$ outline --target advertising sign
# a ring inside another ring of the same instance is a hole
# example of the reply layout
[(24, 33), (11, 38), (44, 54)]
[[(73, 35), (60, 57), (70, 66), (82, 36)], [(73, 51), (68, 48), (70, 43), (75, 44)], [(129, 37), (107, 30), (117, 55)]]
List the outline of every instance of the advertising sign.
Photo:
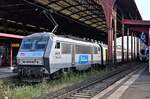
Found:
[(88, 62), (88, 55), (80, 55), (79, 58), (79, 64), (87, 64)]

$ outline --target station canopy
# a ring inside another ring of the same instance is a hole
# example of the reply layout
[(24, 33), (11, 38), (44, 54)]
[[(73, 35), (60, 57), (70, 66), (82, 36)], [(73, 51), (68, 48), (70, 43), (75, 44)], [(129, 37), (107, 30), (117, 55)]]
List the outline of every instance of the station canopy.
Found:
[[(97, 4), (94, 0), (1, 0), (0, 3), (0, 31), (3, 32), (15, 33), (17, 34), (22, 32), (43, 31), (50, 31), (50, 23), (46, 17), (41, 13), (36, 11), (36, 7), (37, 9), (39, 5), (46, 9), (54, 13), (52, 13), (54, 17), (59, 24), (61, 26), (58, 28), (65, 28), (64, 27), (63, 24), (65, 25), (65, 22), (71, 22), (78, 23), (84, 26), (88, 29), (88, 27), (91, 31), (92, 29), (95, 31), (92, 33), (96, 32), (101, 34), (104, 35), (106, 35), (102, 33), (106, 32), (106, 21), (105, 17), (104, 12), (101, 5)], [(66, 21), (67, 18), (70, 21)], [(67, 27), (68, 29), (69, 25), (65, 27), (66, 28)], [(79, 25), (79, 27), (83, 27), (81, 26)]]
[(150, 21), (144, 20), (133, 20), (125, 19), (121, 22), (126, 25), (127, 25), (129, 29), (131, 32), (135, 32), (138, 37), (143, 41), (144, 41), (145, 44), (150, 45), (149, 35), (150, 29), (149, 31), (150, 25)]
[(106, 21), (103, 9), (102, 10), (102, 6), (98, 5), (94, 0), (35, 0), (36, 2), (41, 4), (45, 6), (49, 9), (51, 9), (55, 10), (55, 11), (67, 16), (68, 16), (80, 22), (84, 23), (102, 31), (105, 31), (106, 29)]
[[(37, 11), (38, 7), (39, 6), (47, 10), (52, 13), (52, 15), (55, 19), (59, 25), (58, 29), (58, 33), (61, 34), (73, 35), (74, 36), (85, 37), (92, 39), (101, 40), (105, 42), (107, 42), (107, 31), (108, 29), (106, 25), (106, 17), (104, 13), (105, 8), (103, 10), (102, 5), (97, 3), (97, 1), (101, 3), (101, 0), (0, 0), (0, 32), (7, 33), (26, 35), (30, 34), (30, 32), (35, 32), (50, 31), (53, 27), (53, 25), (48, 20), (45, 16), (45, 15), (40, 12), (40, 10)], [(125, 14), (126, 15), (124, 15), (126, 19), (140, 19), (140, 15), (135, 3), (134, 0), (116, 0), (117, 10)], [(121, 26), (119, 23), (120, 28), (121, 30)], [(120, 21), (122, 17), (121, 15), (120, 19)]]

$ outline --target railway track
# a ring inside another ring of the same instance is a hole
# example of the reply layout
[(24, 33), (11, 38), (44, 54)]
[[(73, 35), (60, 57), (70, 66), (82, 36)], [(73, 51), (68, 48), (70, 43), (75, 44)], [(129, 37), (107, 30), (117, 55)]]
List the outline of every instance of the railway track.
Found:
[[(58, 91), (59, 92), (49, 94), (49, 95), (42, 97), (38, 97), (38, 99), (89, 99), (97, 94), (103, 90), (117, 81), (128, 74), (132, 72), (142, 68), (144, 66), (141, 66), (142, 64), (133, 63), (131, 64), (126, 65), (128, 66), (119, 67), (119, 68), (101, 76), (99, 75), (98, 77), (98, 75), (86, 81), (84, 81), (79, 84), (68, 87)], [(131, 67), (133, 65), (132, 69)]]
[(82, 88), (77, 91), (74, 93), (73, 93), (66, 97), (61, 96), (61, 97), (58, 98), (73, 99), (90, 99), (94, 96), (99, 93), (106, 88), (111, 85), (115, 82), (122, 78), (123, 77), (128, 74), (132, 71), (134, 71), (138, 68), (135, 69), (135, 68), (132, 70), (128, 70), (124, 72), (121, 72), (117, 74), (112, 76), (113, 77), (106, 78), (105, 80), (101, 81), (94, 82), (89, 85), (85, 88)]

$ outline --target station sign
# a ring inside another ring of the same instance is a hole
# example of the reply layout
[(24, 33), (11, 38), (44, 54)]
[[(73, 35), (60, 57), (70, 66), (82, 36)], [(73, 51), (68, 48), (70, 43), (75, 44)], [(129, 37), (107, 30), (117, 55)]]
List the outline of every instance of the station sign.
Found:
[(143, 31), (140, 36), (141, 42), (142, 40), (145, 44), (146, 40), (146, 37)]
[(21, 45), (18, 43), (12, 43), (11, 46), (14, 47), (19, 47)]
[(141, 43), (143, 43), (147, 45), (148, 45), (149, 41), (148, 39), (149, 39), (148, 35), (145, 33), (143, 31), (140, 35), (140, 39)]

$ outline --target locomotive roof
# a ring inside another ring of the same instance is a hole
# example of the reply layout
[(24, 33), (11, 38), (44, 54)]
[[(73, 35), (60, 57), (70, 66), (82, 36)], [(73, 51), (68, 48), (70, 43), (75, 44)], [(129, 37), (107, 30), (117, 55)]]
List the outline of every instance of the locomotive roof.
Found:
[(93, 45), (98, 46), (100, 46), (96, 43), (87, 41), (72, 39), (73, 38), (68, 38), (59, 36), (55, 36), (56, 41), (59, 41), (71, 43), (76, 43), (84, 45), (93, 46)]
[(39, 37), (42, 36), (40, 37), (45, 36), (55, 35), (49, 32), (40, 32), (38, 33), (34, 33), (25, 37), (25, 38), (34, 37)]
[(58, 36), (50, 32), (41, 32), (39, 33), (35, 33), (27, 36), (24, 38), (30, 38), (34, 37), (32, 38), (37, 37), (44, 37), (42, 36), (47, 37), (45, 36), (55, 38), (55, 40), (60, 41), (68, 42), (73, 43), (75, 43), (87, 45), (93, 45), (94, 43), (95, 46), (99, 46), (97, 43), (91, 42), (84, 40), (79, 39), (81, 40), (78, 39), (77, 41), (77, 39), (69, 38), (61, 36)]

